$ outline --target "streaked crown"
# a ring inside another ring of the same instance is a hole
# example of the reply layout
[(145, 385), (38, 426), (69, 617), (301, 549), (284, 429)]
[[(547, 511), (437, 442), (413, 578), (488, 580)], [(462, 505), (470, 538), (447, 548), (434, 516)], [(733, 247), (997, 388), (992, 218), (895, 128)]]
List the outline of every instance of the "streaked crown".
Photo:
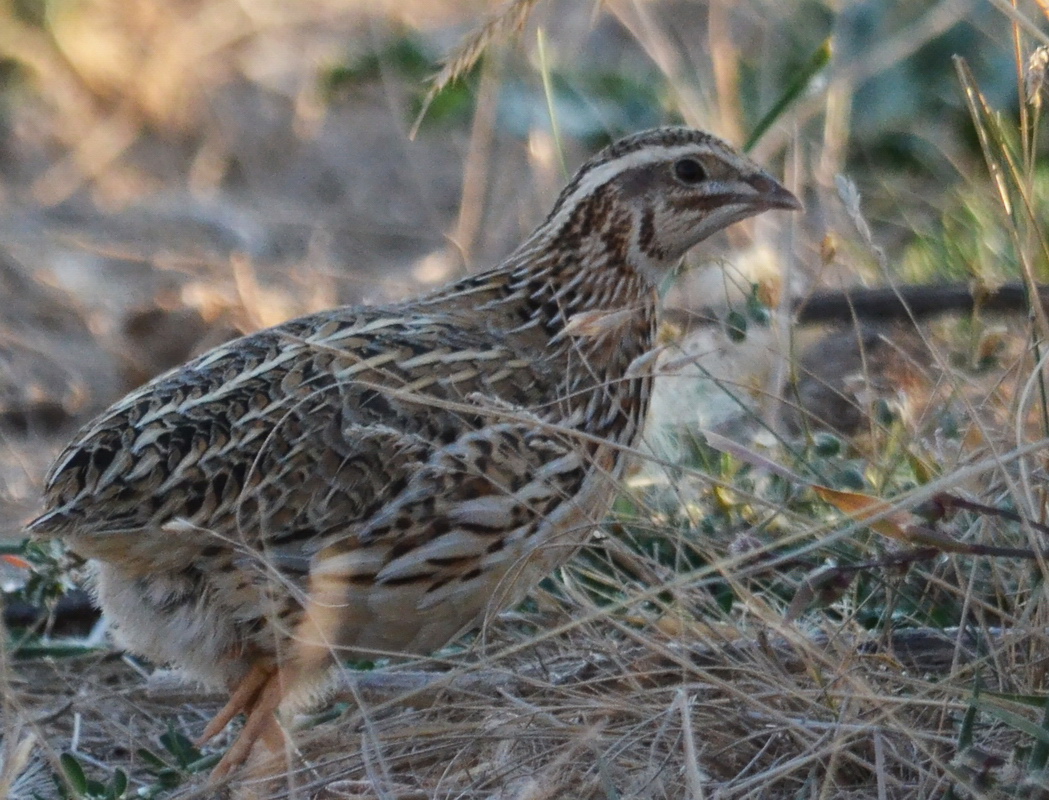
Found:
[(638, 133), (615, 142), (585, 163), (562, 192), (537, 235), (600, 257), (602, 251), (625, 260), (652, 283), (658, 283), (666, 273), (692, 246), (730, 224), (770, 209), (800, 209), (800, 202), (766, 171), (725, 142), (705, 132), (683, 127), (665, 127)]

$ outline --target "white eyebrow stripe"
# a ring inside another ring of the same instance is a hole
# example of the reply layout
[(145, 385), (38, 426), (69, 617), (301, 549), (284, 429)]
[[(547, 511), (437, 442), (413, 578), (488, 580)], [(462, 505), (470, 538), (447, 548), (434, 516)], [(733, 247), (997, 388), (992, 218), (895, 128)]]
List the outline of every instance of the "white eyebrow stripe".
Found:
[(625, 171), (652, 163), (671, 160), (680, 155), (696, 155), (711, 154), (721, 157), (720, 148), (715, 148), (712, 143), (689, 142), (675, 145), (664, 145), (652, 144), (645, 147), (614, 158), (589, 170), (570, 195), (559, 204), (557, 213), (543, 228), (551, 227), (555, 229), (563, 225), (581, 202), (587, 198), (599, 187)]

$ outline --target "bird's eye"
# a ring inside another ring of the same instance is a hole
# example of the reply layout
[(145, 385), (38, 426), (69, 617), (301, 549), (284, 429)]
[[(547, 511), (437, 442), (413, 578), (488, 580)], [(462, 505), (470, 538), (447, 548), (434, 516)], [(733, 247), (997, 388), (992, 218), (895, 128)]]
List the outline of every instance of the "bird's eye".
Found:
[(700, 162), (692, 158), (685, 158), (677, 161), (674, 165), (674, 173), (678, 179), (687, 184), (694, 184), (698, 183), (706, 178), (707, 174), (705, 169)]

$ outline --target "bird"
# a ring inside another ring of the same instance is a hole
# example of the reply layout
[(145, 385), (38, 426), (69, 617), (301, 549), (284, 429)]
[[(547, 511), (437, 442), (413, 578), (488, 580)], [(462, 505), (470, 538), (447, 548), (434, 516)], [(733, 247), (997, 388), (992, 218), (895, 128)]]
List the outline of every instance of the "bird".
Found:
[(201, 747), (243, 712), (247, 720), (211, 775), (217, 781), (260, 759), (285, 753), (287, 716), (322, 700), (341, 659), (430, 654), (516, 602), (580, 548), (608, 510), (640, 437), (651, 397), (662, 287), (691, 248), (725, 226), (771, 209), (800, 210), (796, 196), (748, 157), (712, 134), (681, 125), (629, 134), (582, 163), (542, 222), (501, 264), (405, 301), (324, 310), (227, 342), (148, 382), (85, 425), (53, 463), (45, 479), (44, 512), (26, 527), (33, 537), (59, 537), (91, 566), (94, 595), (124, 649), (229, 691), (229, 699), (197, 740)]

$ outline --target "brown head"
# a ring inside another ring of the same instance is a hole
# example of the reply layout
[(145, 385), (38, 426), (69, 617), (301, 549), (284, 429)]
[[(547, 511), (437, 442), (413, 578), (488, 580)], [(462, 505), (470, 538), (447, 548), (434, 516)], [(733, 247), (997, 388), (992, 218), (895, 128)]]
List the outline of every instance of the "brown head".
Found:
[(771, 209), (800, 210), (798, 199), (758, 165), (725, 142), (707, 133), (684, 127), (665, 127), (638, 133), (615, 142), (585, 163), (563, 190), (549, 216), (521, 250), (529, 250), (552, 239), (569, 248), (578, 248), (583, 256), (623, 258), (652, 285), (656, 285), (691, 247), (730, 224)]

